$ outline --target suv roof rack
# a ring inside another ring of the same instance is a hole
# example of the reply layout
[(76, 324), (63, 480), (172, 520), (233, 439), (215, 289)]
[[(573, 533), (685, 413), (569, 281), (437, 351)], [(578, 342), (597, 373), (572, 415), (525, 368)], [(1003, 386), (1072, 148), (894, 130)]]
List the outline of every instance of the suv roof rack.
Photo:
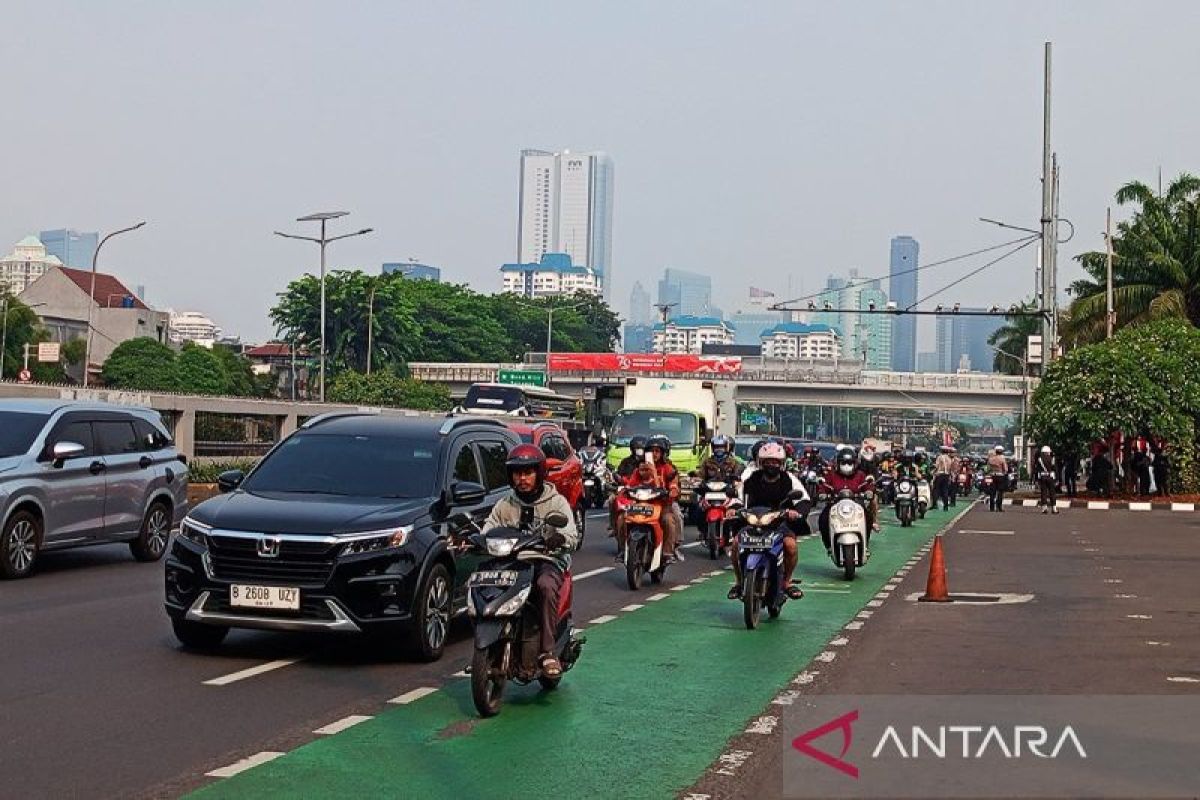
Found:
[(339, 418), (358, 416), (377, 416), (381, 413), (377, 410), (343, 410), (323, 413), (306, 420), (303, 424), (299, 426), (299, 429), (308, 429), (316, 426), (324, 422)]
[(439, 434), (444, 436), (452, 432), (455, 428), (465, 424), (484, 424), (502, 428), (506, 427), (502, 422), (494, 417), (484, 416), (472, 416), (466, 415), (452, 414), (447, 416), (446, 420), (439, 429)]

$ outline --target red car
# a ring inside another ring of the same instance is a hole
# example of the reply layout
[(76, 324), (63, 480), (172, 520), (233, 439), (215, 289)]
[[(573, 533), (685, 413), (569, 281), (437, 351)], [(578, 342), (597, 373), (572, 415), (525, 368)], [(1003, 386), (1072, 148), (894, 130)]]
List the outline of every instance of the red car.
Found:
[(582, 537), (584, 531), (586, 516), (583, 506), (583, 470), (581, 461), (569, 442), (563, 429), (552, 423), (525, 423), (505, 422), (506, 426), (518, 435), (524, 443), (532, 443), (538, 446), (547, 456), (548, 479), (568, 501), (575, 513), (577, 526)]

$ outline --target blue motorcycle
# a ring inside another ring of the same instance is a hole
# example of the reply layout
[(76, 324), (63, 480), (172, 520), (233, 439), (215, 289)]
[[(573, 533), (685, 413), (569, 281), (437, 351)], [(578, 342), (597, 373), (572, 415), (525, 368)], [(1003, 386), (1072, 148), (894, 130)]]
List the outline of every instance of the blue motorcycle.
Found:
[[(742, 509), (739, 514), (745, 525), (738, 534), (738, 554), (742, 578), (742, 598), (745, 626), (752, 630), (758, 626), (764, 606), (771, 618), (777, 618), (788, 598), (784, 590), (784, 534), (785, 514), (791, 503), (780, 509), (760, 507)], [(801, 495), (790, 500), (803, 499)]]

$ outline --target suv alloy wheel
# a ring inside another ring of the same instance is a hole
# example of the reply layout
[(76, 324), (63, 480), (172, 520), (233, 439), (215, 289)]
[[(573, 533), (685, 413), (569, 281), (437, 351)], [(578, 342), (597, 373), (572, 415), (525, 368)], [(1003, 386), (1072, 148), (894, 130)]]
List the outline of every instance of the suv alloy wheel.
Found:
[(17, 511), (9, 520), (0, 536), (0, 576), (7, 578), (25, 578), (33, 571), (41, 538), (41, 522), (29, 511)]

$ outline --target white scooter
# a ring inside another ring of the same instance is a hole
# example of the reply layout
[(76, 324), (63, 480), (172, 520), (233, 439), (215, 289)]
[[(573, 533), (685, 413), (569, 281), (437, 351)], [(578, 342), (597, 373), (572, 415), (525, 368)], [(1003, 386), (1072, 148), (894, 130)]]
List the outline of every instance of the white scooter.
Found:
[(896, 483), (894, 506), (896, 515), (902, 527), (911, 527), (916, 511), (916, 488), (912, 479), (902, 476)]
[(924, 479), (917, 480), (917, 510), (919, 518), (924, 519), (926, 512), (932, 504), (930, 483)]
[(869, 490), (857, 495), (848, 489), (840, 491), (830, 509), (829, 516), (829, 525), (831, 544), (831, 556), (835, 565), (843, 570), (844, 580), (853, 580), (857, 568), (865, 565), (866, 561), (867, 526), (865, 508), (866, 504), (872, 501), (874, 493)]

